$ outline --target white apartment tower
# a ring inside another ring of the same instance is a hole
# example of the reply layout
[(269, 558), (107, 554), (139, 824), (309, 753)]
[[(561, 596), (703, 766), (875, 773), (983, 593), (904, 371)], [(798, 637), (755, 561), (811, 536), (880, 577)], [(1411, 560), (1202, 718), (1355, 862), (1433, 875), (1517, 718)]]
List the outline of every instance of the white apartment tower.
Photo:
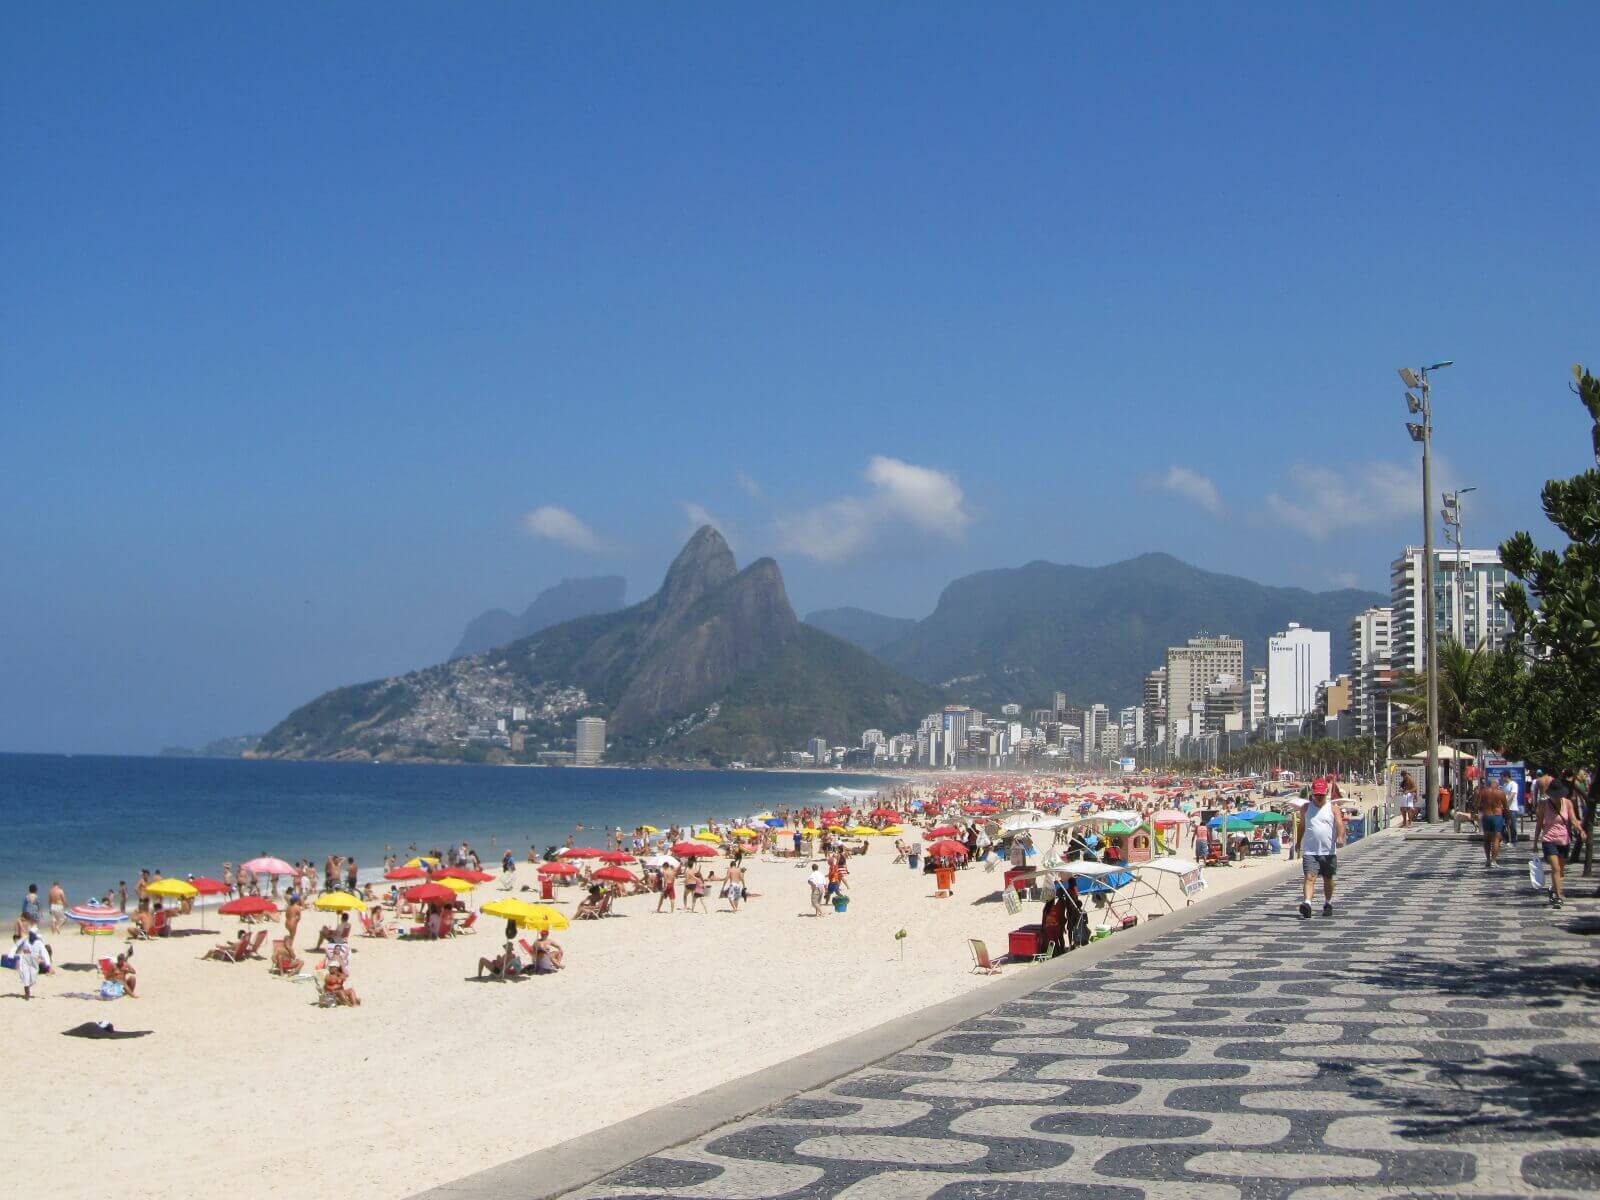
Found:
[[(1481, 646), (1497, 651), (1511, 633), (1511, 620), (1501, 600), (1508, 577), (1496, 550), (1436, 549), (1432, 584), (1434, 589), (1437, 636), (1449, 636), (1470, 649)], [(1424, 597), (1420, 589), (1423, 549), (1409, 545), (1391, 567), (1391, 662), (1399, 672), (1421, 672), (1426, 666)]]
[(606, 723), (604, 719), (595, 717), (580, 717), (576, 723), (576, 736), (574, 762), (577, 765), (598, 765), (603, 761), (606, 744)]
[(1389, 738), (1390, 733), (1387, 709), (1387, 694), (1393, 682), (1394, 670), (1391, 652), (1392, 608), (1372, 606), (1353, 618), (1350, 625), (1350, 657), (1349, 672), (1352, 688), (1351, 706), (1354, 712), (1357, 736)]
[(1318, 686), (1332, 678), (1329, 632), (1310, 630), (1291, 621), (1286, 631), (1268, 639), (1267, 656), (1267, 714), (1269, 719), (1302, 717), (1315, 709)]

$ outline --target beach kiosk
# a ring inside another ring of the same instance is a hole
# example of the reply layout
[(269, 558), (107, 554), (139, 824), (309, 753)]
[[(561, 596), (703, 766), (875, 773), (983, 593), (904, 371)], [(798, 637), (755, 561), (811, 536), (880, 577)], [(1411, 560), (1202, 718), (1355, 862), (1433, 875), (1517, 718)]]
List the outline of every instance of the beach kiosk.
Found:
[(1153, 857), (1153, 830), (1148, 824), (1118, 823), (1104, 827), (1101, 835), (1114, 846), (1121, 862), (1125, 864), (1137, 864), (1149, 862)]

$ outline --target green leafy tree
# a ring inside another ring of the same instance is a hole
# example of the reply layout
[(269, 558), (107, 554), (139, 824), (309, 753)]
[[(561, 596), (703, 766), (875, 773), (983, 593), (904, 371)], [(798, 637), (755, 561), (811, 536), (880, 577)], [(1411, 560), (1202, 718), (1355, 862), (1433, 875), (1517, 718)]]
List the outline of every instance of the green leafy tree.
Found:
[[(1508, 584), (1503, 597), (1519, 637), (1525, 639), (1535, 652), (1526, 679), (1527, 695), (1542, 707), (1531, 716), (1527, 734), (1547, 743), (1546, 764), (1589, 766), (1591, 791), (1600, 775), (1600, 636), (1600, 381), (1580, 366), (1574, 368), (1577, 395), (1590, 416), (1595, 467), (1569, 479), (1548, 481), (1541, 492), (1545, 516), (1569, 539), (1565, 550), (1540, 549), (1529, 532), (1517, 532), (1501, 546), (1502, 562), (1521, 581)], [(1586, 857), (1584, 875), (1593, 872), (1595, 802), (1585, 805)]]

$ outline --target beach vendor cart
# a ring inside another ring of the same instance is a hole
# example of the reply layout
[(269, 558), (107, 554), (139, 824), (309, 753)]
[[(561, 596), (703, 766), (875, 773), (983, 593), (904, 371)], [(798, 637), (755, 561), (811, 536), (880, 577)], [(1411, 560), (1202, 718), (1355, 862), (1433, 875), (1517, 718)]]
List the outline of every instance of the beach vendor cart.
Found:
[(1203, 866), (1194, 859), (1173, 855), (1166, 855), (1132, 867), (1134, 880), (1127, 893), (1127, 901), (1131, 903), (1147, 898), (1157, 901), (1170, 913), (1176, 911), (1175, 899), (1181, 897), (1185, 908), (1206, 888)]

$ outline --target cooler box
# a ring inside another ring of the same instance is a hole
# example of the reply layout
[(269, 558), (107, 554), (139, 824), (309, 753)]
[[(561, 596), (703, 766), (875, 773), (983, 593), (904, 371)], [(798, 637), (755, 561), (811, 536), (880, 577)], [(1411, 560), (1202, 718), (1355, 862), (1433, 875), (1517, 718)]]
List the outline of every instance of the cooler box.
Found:
[(920, 854), (913, 852), (908, 855), (908, 863), (911, 870), (916, 871), (920, 868)]
[(1043, 929), (1041, 925), (1028, 925), (1009, 932), (1009, 956), (1013, 959), (1026, 959), (1030, 960), (1042, 952)]
[(1030, 870), (1023, 868), (1008, 868), (1004, 875), (1004, 889), (1009, 890), (1025, 891), (1032, 887), (1034, 876)]
[(541, 885), (541, 899), (548, 901), (554, 899), (554, 882), (552, 878), (548, 877), (542, 877), (540, 881)]
[(833, 903), (836, 913), (845, 913), (849, 905), (849, 898), (842, 894), (834, 896)]
[(936, 879), (936, 891), (953, 892), (954, 868), (940, 868), (935, 871)]

